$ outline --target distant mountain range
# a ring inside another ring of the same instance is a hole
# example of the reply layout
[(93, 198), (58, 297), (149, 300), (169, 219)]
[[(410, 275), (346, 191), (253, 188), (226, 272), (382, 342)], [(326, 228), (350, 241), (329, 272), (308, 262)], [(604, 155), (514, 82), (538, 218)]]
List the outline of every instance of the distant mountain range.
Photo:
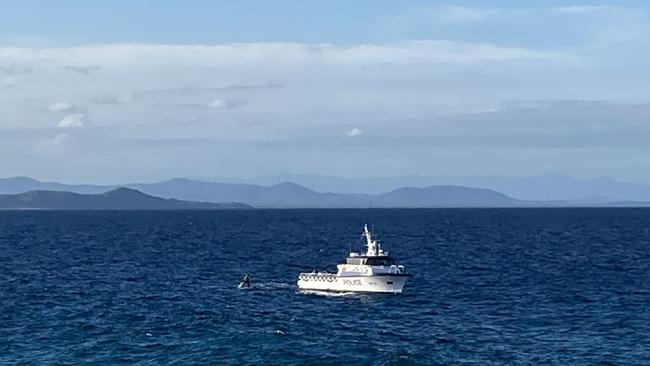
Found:
[(388, 177), (345, 178), (333, 176), (317, 175), (280, 174), (249, 179), (216, 177), (207, 180), (217, 182), (240, 183), (262, 185), (271, 185), (289, 181), (319, 192), (354, 193), (360, 193), (367, 194), (371, 192), (377, 194), (385, 193), (403, 187), (413, 187), (422, 188), (439, 185), (450, 185), (488, 189), (496, 191), (519, 200), (538, 201), (573, 201), (582, 203), (597, 204), (608, 202), (635, 201), (650, 201), (650, 184), (622, 182), (609, 177), (600, 177), (592, 179), (578, 179), (570, 176), (559, 174), (546, 174), (529, 177), (477, 176), (429, 176), (411, 175)]
[(127, 210), (139, 209), (146, 210), (185, 209), (235, 209), (252, 208), (248, 205), (237, 203), (217, 203), (184, 201), (151, 196), (135, 190), (126, 188), (118, 188), (108, 192), (97, 194), (83, 194), (61, 191), (52, 191), (36, 190), (18, 194), (6, 194), (0, 195), (0, 209), (81, 209), (85, 210), (102, 209)]
[(497, 192), (489, 190), (454, 186), (435, 186), (423, 188), (402, 188), (385, 193), (371, 196), (362, 194), (350, 193), (319, 193), (294, 183), (285, 182), (268, 186), (261, 186), (248, 184), (203, 182), (184, 179), (173, 179), (169, 181), (151, 185), (135, 185), (146, 192), (164, 197), (174, 197), (191, 200), (203, 200), (215, 202), (232, 201), (244, 202), (255, 207), (314, 208), (354, 208), (377, 207), (498, 207), (524, 205), (526, 203), (515, 200)]
[[(117, 187), (108, 185), (71, 185), (49, 182), (40, 182), (27, 177), (0, 178), (0, 194), (14, 195), (13, 198), (5, 195), (6, 202), (21, 202), (31, 197), (36, 193), (27, 191), (39, 191), (43, 196), (47, 190), (47, 196), (39, 198), (40, 202), (53, 202), (57, 199), (68, 202), (75, 202), (80, 194), (95, 195), (84, 199), (88, 204), (106, 208), (127, 207), (127, 201), (140, 197), (136, 193), (149, 198), (151, 208), (157, 204), (177, 208), (205, 208), (201, 205), (218, 204), (225, 208), (236, 205), (223, 202), (238, 202), (255, 207), (284, 208), (355, 208), (378, 207), (537, 207), (596, 206), (650, 206), (647, 200), (616, 199), (603, 197), (572, 199), (556, 199), (540, 200), (518, 199), (495, 190), (454, 185), (434, 185), (426, 187), (404, 187), (377, 194), (318, 192), (295, 183), (285, 182), (263, 186), (254, 184), (213, 182), (178, 178), (156, 183), (126, 184), (129, 190), (121, 189), (114, 191)], [(121, 192), (119, 203), (111, 203), (106, 198), (112, 192)], [(67, 192), (65, 198), (58, 198), (53, 191)], [(159, 201), (155, 204), (152, 200), (167, 200), (165, 204)], [(0, 199), (0, 209), (5, 206)], [(642, 187), (637, 187), (642, 195)], [(34, 207), (38, 203), (29, 203)]]

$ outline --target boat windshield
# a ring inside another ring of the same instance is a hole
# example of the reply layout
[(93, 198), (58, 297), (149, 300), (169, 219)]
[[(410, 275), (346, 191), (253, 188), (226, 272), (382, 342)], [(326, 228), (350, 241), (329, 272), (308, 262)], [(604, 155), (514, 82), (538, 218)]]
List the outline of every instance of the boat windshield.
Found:
[(365, 261), (365, 259), (360, 257), (348, 257), (346, 262), (347, 264), (358, 265), (363, 265)]
[(395, 260), (393, 258), (387, 257), (379, 257), (375, 258), (371, 257), (367, 259), (365, 264), (367, 265), (376, 266), (390, 266), (395, 264)]

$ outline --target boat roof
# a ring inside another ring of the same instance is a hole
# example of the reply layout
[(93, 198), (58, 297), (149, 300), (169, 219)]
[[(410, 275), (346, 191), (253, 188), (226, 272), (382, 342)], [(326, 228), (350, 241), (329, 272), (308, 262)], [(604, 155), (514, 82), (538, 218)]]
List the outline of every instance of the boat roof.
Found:
[(351, 256), (349, 254), (347, 258), (380, 258), (393, 259), (395, 258), (389, 255), (367, 255), (361, 255)]

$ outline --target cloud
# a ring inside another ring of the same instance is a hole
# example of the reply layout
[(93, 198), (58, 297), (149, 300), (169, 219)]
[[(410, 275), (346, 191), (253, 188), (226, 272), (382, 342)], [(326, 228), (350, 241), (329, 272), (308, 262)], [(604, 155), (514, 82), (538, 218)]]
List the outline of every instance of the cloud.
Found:
[[(538, 148), (556, 149), (561, 148), (604, 148), (615, 149), (647, 146), (647, 142), (650, 138), (650, 127), (645, 122), (650, 116), (650, 104), (618, 104), (602, 102), (571, 100), (561, 101), (533, 100), (508, 103), (505, 108), (489, 112), (471, 113), (398, 121), (389, 121), (372, 123), (367, 126), (372, 128), (372, 138), (364, 139), (363, 143), (370, 147), (379, 148), (442, 146), (464, 147), (533, 149)], [(326, 131), (321, 131), (320, 143), (336, 143), (336, 139), (323, 138), (334, 134)], [(422, 127), (427, 125), (432, 127), (428, 129)]]
[(57, 156), (61, 155), (65, 152), (65, 148), (70, 138), (68, 134), (64, 133), (60, 133), (52, 137), (37, 142), (31, 150), (31, 155), (42, 156)]
[(50, 139), (50, 143), (59, 145), (60, 144), (64, 143), (69, 137), (69, 135), (64, 133), (60, 133), (62, 134), (57, 134), (51, 141)]
[(123, 93), (118, 95), (112, 96), (97, 97), (92, 99), (92, 103), (103, 105), (116, 105), (128, 103), (133, 101), (134, 97), (132, 93)]
[(57, 102), (59, 103), (54, 103), (48, 106), (48, 110), (51, 111), (69, 111), (74, 109), (73, 105), (67, 102)]
[(356, 47), (345, 47), (329, 46), (322, 48), (322, 57), (329, 62), (341, 64), (361, 64), (381, 62), (402, 64), (425, 63), (466, 63), (500, 61), (533, 60), (554, 60), (575, 61), (579, 58), (574, 55), (512, 47), (503, 47), (488, 43), (467, 43), (437, 40), (413, 41), (389, 45), (364, 45)]
[[(505, 47), (487, 43), (473, 43), (438, 40), (424, 40), (382, 44), (364, 44), (344, 46), (329, 44), (318, 44), (312, 45), (293, 43), (237, 43), (212, 46), (208, 45), (163, 45), (141, 44), (114, 44), (78, 47), (33, 49), (25, 48), (0, 48), (0, 54), (12, 61), (21, 62), (60, 64), (66, 65), (72, 61), (92, 63), (104, 68), (116, 67), (149, 68), (154, 63), (158, 69), (183, 66), (208, 67), (266, 64), (272, 59), (274, 64), (283, 64), (287, 65), (325, 63), (330, 64), (359, 64), (383, 62), (401, 63), (426, 62), (454, 62), (501, 61), (527, 59), (538, 59), (542, 60), (575, 58), (575, 55), (513, 47)], [(240, 89), (266, 87), (277, 87), (277, 84), (241, 84), (235, 87)]]
[(81, 113), (76, 113), (67, 116), (60, 121), (58, 125), (58, 127), (65, 128), (72, 128), (79, 127), (83, 126), (84, 121), (84, 115)]
[(155, 89), (146, 90), (135, 93), (136, 95), (141, 96), (184, 94), (198, 94), (212, 92), (237, 91), (272, 89), (282, 88), (284, 85), (277, 83), (270, 83), (266, 82), (264, 83), (246, 83), (219, 85), (214, 85), (210, 86), (206, 85), (197, 85), (195, 84), (176, 87)]
[[(224, 109), (234, 109), (239, 108), (248, 104), (248, 102), (244, 99), (226, 99), (218, 98), (206, 103), (204, 102), (186, 102), (174, 104), (176, 106), (192, 110), (206, 110), (211, 109), (215, 110)], [(162, 102), (161, 105), (165, 105)]]
[(10, 87), (15, 85), (16, 83), (15, 78), (11, 76), (7, 76), (5, 77), (4, 77), (2, 82), (0, 85), (4, 86), (5, 87)]
[(606, 11), (617, 10), (622, 9), (621, 7), (608, 5), (576, 5), (572, 6), (565, 6), (553, 7), (552, 10), (563, 13), (580, 14), (599, 12)]
[(18, 75), (29, 74), (33, 72), (33, 68), (31, 66), (22, 64), (12, 64), (8, 65), (0, 65), (0, 72), (9, 75)]
[[(565, 29), (556, 29), (557, 33), (561, 31), (567, 34), (582, 34), (586, 41), (586, 45), (592, 48), (599, 48), (604, 49), (627, 44), (631, 49), (619, 48), (614, 52), (608, 52), (602, 56), (611, 58), (615, 55), (622, 59), (633, 58), (640, 63), (647, 62), (647, 55), (639, 51), (637, 47), (648, 42), (650, 34), (650, 21), (646, 9), (613, 5), (576, 5), (574, 6), (563, 6), (551, 8), (551, 16), (556, 13), (557, 23), (562, 25)], [(631, 54), (625, 54), (620, 51), (632, 51)], [(638, 46), (633, 44), (638, 42)], [(626, 60), (624, 64), (630, 62)]]
[(132, 101), (133, 99), (133, 95), (130, 93), (125, 93), (118, 96), (117, 95), (116, 101), (119, 103), (127, 103)]
[(240, 107), (245, 105), (248, 103), (244, 100), (232, 100), (220, 99), (216, 99), (207, 104), (208, 108), (219, 109), (232, 109)]
[(208, 107), (213, 108), (224, 108), (226, 105), (226, 101), (222, 99), (216, 99), (209, 103), (208, 102)]
[(100, 69), (100, 67), (96, 66), (82, 66), (67, 65), (63, 66), (63, 69), (66, 70), (87, 75), (88, 75)]
[[(415, 41), (337, 45), (331, 44), (263, 43), (212, 45), (106, 45), (36, 49), (0, 47), (0, 58), (11, 64), (32, 66), (37, 73), (20, 78), (20, 87), (0, 95), (0, 129), (20, 129), (24, 134), (22, 146), (32, 146), (61, 132), (69, 133), (71, 139), (58, 141), (62, 151), (76, 151), (67, 157), (69, 179), (118, 180), (156, 179), (172, 175), (219, 175), (217, 169), (228, 170), (234, 175), (257, 175), (280, 171), (309, 172), (317, 162), (324, 172), (335, 174), (357, 174), (352, 167), (370, 159), (377, 161), (372, 170), (380, 169), (388, 174), (436, 171), (439, 166), (468, 171), (517, 168), (499, 164), (500, 159), (514, 159), (517, 150), (545, 154), (558, 149), (620, 149), (626, 135), (645, 137), (641, 121), (623, 113), (602, 119), (554, 106), (555, 113), (538, 114), (538, 110), (557, 99), (580, 99), (632, 101), (646, 99), (650, 76), (647, 66), (638, 67), (633, 76), (626, 71), (597, 69), (588, 57), (565, 48), (560, 52), (550, 49), (504, 46), (489, 42)], [(71, 74), (65, 65), (96, 65), (102, 69), (82, 77)], [(19, 143), (0, 136), (2, 154), (25, 154)], [(55, 162), (43, 160), (37, 171), (44, 176), (63, 174)], [(19, 171), (32, 161), (20, 158), (10, 161), (6, 171)], [(486, 113), (480, 111), (515, 109), (502, 101), (521, 100), (517, 113)], [(441, 157), (458, 154), (467, 154), (467, 160), (444, 161)], [(469, 159), (487, 155), (494, 157), (495, 165)], [(499, 14), (473, 21), (477, 23), (504, 16)], [(584, 110), (600, 111), (596, 105), (585, 105)], [(639, 149), (640, 137), (630, 140)], [(607, 141), (607, 136), (617, 136), (616, 143)], [(608, 123), (613, 127), (606, 131), (598, 130)], [(441, 156), (431, 163), (424, 157)], [(636, 156), (649, 156), (645, 149)], [(622, 132), (611, 134), (618, 127)]]
[(439, 17), (438, 19), (444, 22), (452, 22), (475, 21), (500, 14), (500, 10), (496, 9), (490, 9), (474, 7), (446, 5), (443, 5), (438, 8)]
[(469, 23), (497, 16), (505, 12), (499, 9), (453, 5), (439, 5), (437, 6), (417, 7), (410, 10), (395, 20), (398, 22), (425, 22), (442, 24)]
[[(627, 43), (631, 40), (638, 41), (637, 47), (643, 47), (647, 42), (647, 38), (650, 33), (650, 21), (646, 8), (617, 5), (575, 5), (553, 6), (530, 6), (526, 3), (518, 6), (505, 6), (498, 8), (489, 8), (484, 5), (475, 7), (445, 5), (429, 6), (415, 6), (403, 12), (386, 19), (378, 24), (375, 32), (386, 38), (397, 39), (438, 39), (442, 34), (446, 40), (458, 42), (481, 43), (491, 44), (496, 40), (503, 45), (523, 45), (529, 49), (563, 50), (593, 48)], [(622, 48), (615, 53), (608, 53), (603, 56), (611, 57), (615, 55), (623, 59), (630, 57), (621, 54)], [(638, 52), (638, 48), (632, 48), (633, 52)]]
[(349, 137), (356, 137), (362, 134), (364, 132), (358, 128), (354, 128), (346, 132), (346, 136)]

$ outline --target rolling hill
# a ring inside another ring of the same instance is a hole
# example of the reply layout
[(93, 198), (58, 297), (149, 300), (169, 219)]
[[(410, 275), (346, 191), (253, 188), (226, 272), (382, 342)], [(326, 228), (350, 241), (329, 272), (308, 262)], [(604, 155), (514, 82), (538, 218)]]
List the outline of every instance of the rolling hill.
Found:
[(0, 209), (74, 209), (93, 210), (97, 209), (108, 210), (153, 210), (176, 209), (235, 209), (250, 208), (250, 206), (239, 203), (217, 203), (184, 201), (151, 196), (130, 188), (118, 188), (105, 193), (95, 194), (84, 194), (62, 191), (52, 191), (38, 190), (17, 194), (10, 194), (0, 195)]
[[(119, 201), (113, 198), (113, 202), (121, 202), (120, 207), (128, 207), (129, 200), (145, 206), (157, 207), (155, 205), (193, 208), (202, 205), (227, 202), (240, 202), (254, 207), (267, 208), (337, 208), (398, 207), (404, 208), (413, 207), (592, 207), (631, 206), (644, 207), (650, 205), (647, 200), (614, 199), (594, 196), (581, 199), (528, 200), (515, 198), (498, 190), (451, 184), (405, 187), (390, 190), (384, 193), (372, 195), (367, 194), (318, 192), (295, 183), (285, 182), (262, 186), (257, 184), (212, 182), (178, 178), (156, 183), (143, 183), (126, 185), (130, 190), (149, 197), (147, 202), (144, 198), (134, 194), (130, 196), (125, 189), (110, 185), (69, 185), (50, 182), (41, 182), (26, 177), (0, 178), (0, 194), (22, 195), (18, 202), (35, 206), (47, 204), (55, 205), (57, 199), (71, 203), (79, 201), (96, 202), (98, 207), (109, 202), (101, 203), (101, 199), (112, 192), (122, 192)], [(81, 199), (73, 194), (96, 195), (92, 199), (88, 197)], [(176, 200), (164, 203), (156, 203), (153, 199)], [(54, 192), (68, 192), (66, 197), (58, 197)], [(6, 202), (16, 202), (4, 196)], [(198, 201), (191, 204), (180, 201)]]

